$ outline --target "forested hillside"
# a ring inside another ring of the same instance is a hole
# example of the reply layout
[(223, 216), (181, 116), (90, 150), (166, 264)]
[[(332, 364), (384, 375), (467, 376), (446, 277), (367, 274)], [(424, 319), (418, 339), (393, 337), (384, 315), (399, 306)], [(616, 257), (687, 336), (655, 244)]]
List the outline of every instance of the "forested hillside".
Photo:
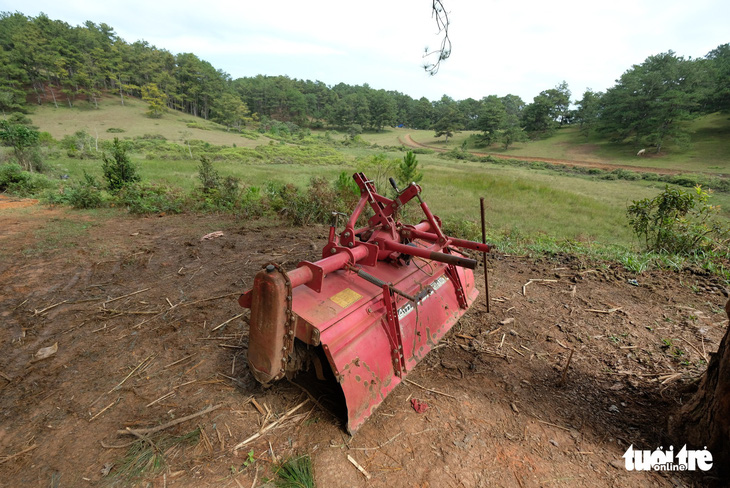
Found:
[(394, 126), (434, 130), (436, 134), (447, 138), (460, 129), (481, 131), (481, 145), (501, 144), (506, 148), (517, 141), (549, 135), (560, 125), (577, 124), (587, 137), (593, 133), (614, 141), (626, 141), (660, 150), (668, 141), (683, 143), (688, 137), (684, 122), (698, 115), (730, 109), (730, 43), (719, 46), (701, 59), (686, 59), (670, 51), (647, 58), (642, 64), (630, 67), (606, 93), (588, 90), (575, 100), (566, 82), (541, 92), (529, 103), (514, 95), (486, 95), (481, 99), (455, 100), (445, 94), (440, 100), (416, 99), (400, 92), (343, 84), (328, 86), (321, 82), (262, 75), (236, 79), (192, 53), (175, 54), (142, 41), (129, 42), (119, 37), (112, 26), (90, 22), (78, 27), (41, 15), (34, 17), (8, 12), (0, 14), (0, 108), (5, 113), (27, 110), (29, 104), (52, 104), (72, 107), (80, 103), (96, 105), (102, 93), (113, 93), (123, 105), (127, 97), (140, 97), (149, 104), (149, 117), (162, 117), (165, 107), (240, 129), (251, 120), (270, 118), (314, 128), (327, 126), (354, 133)]

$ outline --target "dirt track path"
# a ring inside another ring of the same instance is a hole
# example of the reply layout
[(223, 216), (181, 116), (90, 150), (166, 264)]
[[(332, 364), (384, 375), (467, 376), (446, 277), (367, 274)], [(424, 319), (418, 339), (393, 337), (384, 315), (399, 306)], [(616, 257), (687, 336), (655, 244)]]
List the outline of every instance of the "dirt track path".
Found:
[[(498, 153), (469, 152), (474, 155), (482, 157), (489, 156), (504, 159), (513, 159), (522, 161), (539, 162), (544, 162), (552, 164), (559, 164), (577, 167), (584, 167), (595, 168), (610, 171), (618, 169), (634, 171), (634, 172), (651, 173), (672, 175), (681, 173), (680, 171), (662, 168), (632, 166), (606, 163), (601, 163), (537, 157), (506, 155)], [(447, 152), (446, 149), (420, 143), (412, 139), (409, 133), (402, 138), (399, 137), (399, 141), (406, 146), (417, 148), (425, 148), (440, 152)]]

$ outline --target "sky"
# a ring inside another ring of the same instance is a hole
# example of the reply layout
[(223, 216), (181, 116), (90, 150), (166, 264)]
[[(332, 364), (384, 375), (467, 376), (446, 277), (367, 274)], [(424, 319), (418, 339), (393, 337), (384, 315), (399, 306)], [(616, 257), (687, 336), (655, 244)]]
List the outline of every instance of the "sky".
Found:
[(432, 77), (422, 69), (424, 48), (436, 49), (441, 42), (428, 0), (371, 0), (367, 1), (323, 0), (216, 1), (160, 0), (110, 2), (95, 0), (27, 0), (23, 2), (0, 0), (0, 11), (19, 12), (34, 18), (41, 13), (74, 26), (89, 21), (109, 24), (127, 43), (142, 40), (173, 53), (191, 52), (235, 78), (264, 74), (319, 81), (331, 86), (340, 82), (398, 91), (417, 99), (424, 96), (432, 101), (447, 95), (457, 100), (514, 94), (529, 102), (542, 91), (567, 81), (573, 100), (581, 99), (585, 90), (606, 91), (626, 71), (652, 55), (670, 51), (686, 58), (700, 58), (721, 44), (730, 43), (730, 0), (442, 0), (451, 22), (452, 55)]

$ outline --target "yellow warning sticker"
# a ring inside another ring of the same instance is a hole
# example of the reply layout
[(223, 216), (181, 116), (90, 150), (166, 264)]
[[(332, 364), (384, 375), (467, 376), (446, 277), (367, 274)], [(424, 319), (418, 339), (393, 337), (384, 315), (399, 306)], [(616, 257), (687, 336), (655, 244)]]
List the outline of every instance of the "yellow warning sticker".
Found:
[(347, 308), (359, 300), (363, 296), (348, 288), (346, 288), (331, 297), (330, 296), (330, 300), (343, 308)]

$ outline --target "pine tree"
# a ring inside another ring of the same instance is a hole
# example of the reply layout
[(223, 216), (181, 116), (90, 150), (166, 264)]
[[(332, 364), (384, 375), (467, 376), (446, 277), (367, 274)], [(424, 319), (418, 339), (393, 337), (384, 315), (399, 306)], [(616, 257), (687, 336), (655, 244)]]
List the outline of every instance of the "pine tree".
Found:
[(417, 183), (421, 181), (424, 175), (418, 169), (418, 162), (416, 156), (412, 151), (408, 151), (396, 171), (399, 184), (404, 187), (413, 182)]

